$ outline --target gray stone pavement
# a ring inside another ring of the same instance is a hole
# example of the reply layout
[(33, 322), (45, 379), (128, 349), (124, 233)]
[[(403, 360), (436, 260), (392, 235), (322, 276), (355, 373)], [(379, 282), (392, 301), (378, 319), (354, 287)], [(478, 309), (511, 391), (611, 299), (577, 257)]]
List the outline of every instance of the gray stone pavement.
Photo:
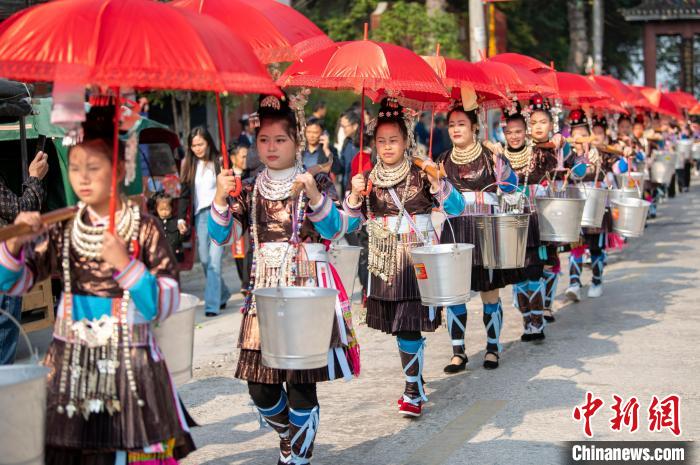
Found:
[[(596, 440), (674, 440), (668, 431), (649, 433), (646, 412), (652, 395), (663, 397), (673, 392), (681, 396), (682, 439), (693, 440), (700, 438), (700, 390), (698, 386), (700, 362), (695, 344), (700, 328), (698, 310), (700, 266), (700, 187), (664, 203), (642, 239), (631, 240), (624, 250), (610, 255), (603, 298), (585, 299), (576, 304), (565, 302), (562, 296), (568, 276), (561, 276), (556, 307), (557, 321), (546, 328), (547, 340), (541, 345), (520, 343), (520, 314), (512, 307), (511, 290), (503, 291), (505, 327), (502, 336), (504, 347), (499, 370), (486, 372), (481, 366), (485, 338), (478, 296), (470, 302), (467, 341), (470, 360), (467, 373), (445, 376), (441, 370), (450, 358), (451, 350), (445, 328), (427, 336), (425, 375), (429, 399), (421, 419), (404, 419), (397, 414), (396, 401), (403, 389), (403, 378), (394, 339), (364, 326), (357, 327), (362, 347), (362, 375), (350, 382), (338, 381), (319, 385), (321, 424), (314, 455), (314, 464), (358, 465), (363, 464), (560, 464), (561, 441), (584, 439), (583, 425), (572, 420), (572, 408), (583, 403), (588, 390), (607, 402), (591, 422)], [(237, 357), (236, 344), (239, 320), (240, 295), (220, 317), (205, 320), (200, 313), (196, 332), (194, 379), (179, 389), (185, 403), (202, 426), (192, 430), (199, 449), (184, 462), (188, 464), (234, 464), (257, 465), (276, 463), (277, 438), (270, 429), (260, 429), (244, 383), (232, 377)], [(610, 431), (612, 394), (640, 398), (640, 430), (635, 433)], [(197, 269), (183, 277), (183, 290), (201, 295), (201, 271)], [(233, 266), (228, 266), (226, 278), (236, 282)], [(584, 283), (590, 282), (590, 269), (584, 269)]]

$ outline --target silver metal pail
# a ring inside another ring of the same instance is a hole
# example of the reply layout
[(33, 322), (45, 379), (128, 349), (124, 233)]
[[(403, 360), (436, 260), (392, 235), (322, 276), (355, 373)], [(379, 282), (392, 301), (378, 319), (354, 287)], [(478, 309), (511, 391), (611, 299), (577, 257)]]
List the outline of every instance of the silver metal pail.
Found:
[(488, 269), (505, 269), (524, 268), (525, 262), (530, 214), (522, 214), (501, 213), (488, 215), (475, 215), (477, 233), (482, 255), (483, 266)]
[(640, 172), (629, 172), (615, 175), (616, 180), (618, 187), (618, 189), (624, 191), (624, 198), (641, 198), (643, 194), (644, 181), (650, 178), (649, 177), (645, 170)]
[(329, 250), (329, 261), (336, 269), (339, 275), (344, 288), (349, 300), (352, 300), (352, 296), (354, 291), (354, 286), (358, 271), (359, 261), (360, 255), (362, 248), (358, 246), (332, 244)]
[(193, 295), (183, 293), (180, 297), (180, 305), (178, 310), (163, 322), (153, 323), (153, 333), (157, 343), (164, 357), (173, 381), (177, 387), (192, 379), (193, 352), (195, 319), (195, 310), (199, 303), (199, 299)]
[[(44, 465), (44, 455), (47, 387), (46, 382), (49, 372), (49, 368), (36, 364), (0, 365), (0, 450), (2, 454), (0, 458), (0, 464), (7, 465)], [(0, 308), (0, 313), (8, 316), (11, 322), (18, 326), (35, 363), (39, 363), (38, 357), (26, 333), (18, 321), (7, 312)]]
[(700, 142), (696, 142), (693, 144), (692, 151), (692, 158), (697, 161), (700, 161)]
[(582, 227), (601, 228), (607, 203), (608, 195), (608, 189), (591, 187), (583, 185), (569, 186), (567, 189), (577, 190), (581, 194), (585, 196), (586, 200), (583, 212), (581, 224)]
[(666, 185), (670, 183), (675, 172), (675, 164), (671, 164), (668, 160), (655, 160), (652, 164), (650, 169), (651, 173), (651, 181), (655, 183), (662, 184)]
[(0, 462), (4, 465), (43, 465), (44, 459), (45, 424), (46, 410), (46, 378), (50, 370), (44, 366), (34, 365), (14, 365), (0, 367), (0, 421), (0, 448), (2, 455)]
[(330, 345), (335, 313), (335, 303), (338, 291), (334, 289), (311, 287), (273, 287), (254, 290), (260, 333), (262, 357), (263, 364), (271, 368), (284, 369), (313, 369), (327, 366)]
[(612, 202), (611, 210), (612, 214), (613, 228), (614, 232), (630, 238), (642, 236), (649, 208), (651, 203), (647, 201), (639, 199), (624, 199)]
[(473, 245), (460, 243), (448, 244), (428, 245), (410, 249), (422, 302), (426, 306), (446, 306), (463, 304), (467, 302), (470, 297)]
[(544, 241), (560, 242), (569, 243), (578, 241), (580, 234), (581, 222), (586, 201), (586, 197), (581, 194), (581, 192), (568, 191), (550, 192), (547, 196), (535, 198), (539, 223), (540, 239)]
[(615, 200), (622, 200), (630, 198), (635, 199), (639, 199), (640, 195), (637, 190), (617, 189), (610, 189), (608, 195), (611, 202)]

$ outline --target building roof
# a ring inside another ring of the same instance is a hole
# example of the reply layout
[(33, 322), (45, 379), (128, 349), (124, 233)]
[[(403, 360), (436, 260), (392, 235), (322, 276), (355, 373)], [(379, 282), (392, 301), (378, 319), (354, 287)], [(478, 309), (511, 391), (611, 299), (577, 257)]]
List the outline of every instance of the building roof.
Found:
[(642, 0), (638, 6), (620, 10), (627, 21), (662, 21), (685, 20), (695, 20), (700, 19), (700, 0)]

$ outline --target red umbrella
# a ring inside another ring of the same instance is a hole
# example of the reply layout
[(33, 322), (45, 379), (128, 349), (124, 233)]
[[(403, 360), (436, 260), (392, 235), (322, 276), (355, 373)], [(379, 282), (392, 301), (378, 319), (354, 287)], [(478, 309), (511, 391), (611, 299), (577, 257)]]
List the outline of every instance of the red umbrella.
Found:
[(442, 57), (443, 56), (423, 56), (423, 58), (433, 69), (442, 80), (445, 86), (452, 89), (451, 97), (455, 99), (461, 99), (460, 88), (463, 84), (467, 84), (473, 87), (481, 101), (503, 100), (507, 99), (496, 86), (485, 72), (473, 63), (461, 60)]
[(119, 86), (220, 91), (279, 93), (262, 64), (258, 61), (249, 45), (240, 39), (215, 20), (160, 3), (147, 0), (62, 0), (39, 5), (19, 12), (0, 24), (0, 75), (25, 81), (57, 81), (115, 87), (116, 107), (111, 206), (110, 211), (110, 227), (113, 231), (117, 192), (116, 169), (118, 148)]
[(529, 70), (537, 74), (550, 86), (556, 89), (557, 85), (556, 76), (554, 68), (536, 59), (523, 54), (513, 53), (502, 53), (490, 57), (489, 60), (507, 64), (519, 66)]
[(247, 40), (260, 60), (265, 63), (291, 61), (329, 46), (333, 42), (315, 24), (296, 10), (275, 0), (176, 0), (172, 5), (211, 16), (224, 23), (227, 27)]
[(634, 91), (617, 79), (610, 76), (592, 75), (588, 77), (593, 81), (623, 106), (634, 107), (641, 97), (638, 92)]
[(612, 99), (614, 98), (593, 81), (581, 75), (564, 72), (556, 72), (559, 95), (565, 105), (576, 106), (583, 104), (590, 104), (598, 100), (605, 99)]
[(485, 73), (499, 90), (507, 96), (514, 95), (520, 98), (526, 98), (538, 93), (543, 94), (552, 94), (556, 93), (556, 89), (544, 82), (540, 76), (519, 65), (513, 64), (507, 64), (488, 60), (475, 63), (473, 64)]
[(680, 91), (675, 91), (664, 93), (679, 107), (685, 109), (689, 109), (698, 104), (697, 99), (691, 94), (686, 92)]
[(279, 91), (248, 45), (215, 20), (148, 0), (61, 0), (40, 5), (23, 10), (0, 24), (0, 75), (24, 81), (62, 81), (114, 86), (220, 91), (274, 93)]
[(673, 100), (659, 90), (654, 88), (642, 86), (632, 86), (640, 91), (643, 96), (650, 102), (653, 108), (653, 111), (671, 116), (676, 119), (683, 120), (682, 109), (678, 107)]
[[(375, 98), (409, 92), (419, 93), (426, 101), (438, 101), (448, 99), (449, 95), (440, 79), (433, 70), (421, 57), (410, 50), (396, 45), (367, 40), (367, 25), (365, 25), (365, 40), (338, 43), (298, 60), (289, 67), (277, 81), (281, 87), (301, 86), (332, 89), (350, 89), (361, 93), (362, 114), (364, 114), (364, 100), (365, 90), (371, 90)], [(360, 157), (363, 157), (363, 147), (364, 117), (361, 117), (360, 138)]]
[(333, 89), (350, 89), (358, 91), (370, 89), (381, 94), (396, 92), (414, 91), (423, 93), (427, 98), (431, 97), (438, 101), (449, 97), (443, 84), (430, 66), (412, 51), (396, 45), (368, 40), (337, 43), (297, 61), (290, 66), (277, 81), (278, 85), (285, 87), (300, 86)]

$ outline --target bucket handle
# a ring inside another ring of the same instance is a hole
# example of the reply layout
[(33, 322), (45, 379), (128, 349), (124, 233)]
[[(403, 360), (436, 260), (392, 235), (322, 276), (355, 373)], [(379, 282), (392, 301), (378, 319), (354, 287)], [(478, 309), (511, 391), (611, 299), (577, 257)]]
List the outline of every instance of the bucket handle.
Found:
[(625, 175), (628, 179), (633, 181), (636, 189), (640, 198), (641, 197), (643, 193), (640, 185), (641, 183), (635, 179), (630, 175), (630, 171), (626, 172), (628, 173), (622, 173), (622, 176), (624, 179)]
[[(29, 338), (27, 333), (24, 329), (19, 321), (10, 313), (4, 309), (0, 308), (0, 313), (5, 315), (17, 326), (25, 341), (31, 354), (31, 357), (38, 365), (39, 363), (38, 349), (33, 346)], [(54, 311), (51, 308), (50, 311)]]
[[(519, 186), (515, 184), (509, 182), (503, 181), (497, 181), (492, 183), (491, 183), (484, 187), (481, 191), (482, 193), (486, 191), (486, 189), (487, 189), (495, 185), (499, 186), (502, 185), (509, 185), (515, 187), (517, 193), (517, 190)], [(527, 201), (530, 212), (532, 212), (532, 203), (529, 197), (523, 192), (523, 196)]]

